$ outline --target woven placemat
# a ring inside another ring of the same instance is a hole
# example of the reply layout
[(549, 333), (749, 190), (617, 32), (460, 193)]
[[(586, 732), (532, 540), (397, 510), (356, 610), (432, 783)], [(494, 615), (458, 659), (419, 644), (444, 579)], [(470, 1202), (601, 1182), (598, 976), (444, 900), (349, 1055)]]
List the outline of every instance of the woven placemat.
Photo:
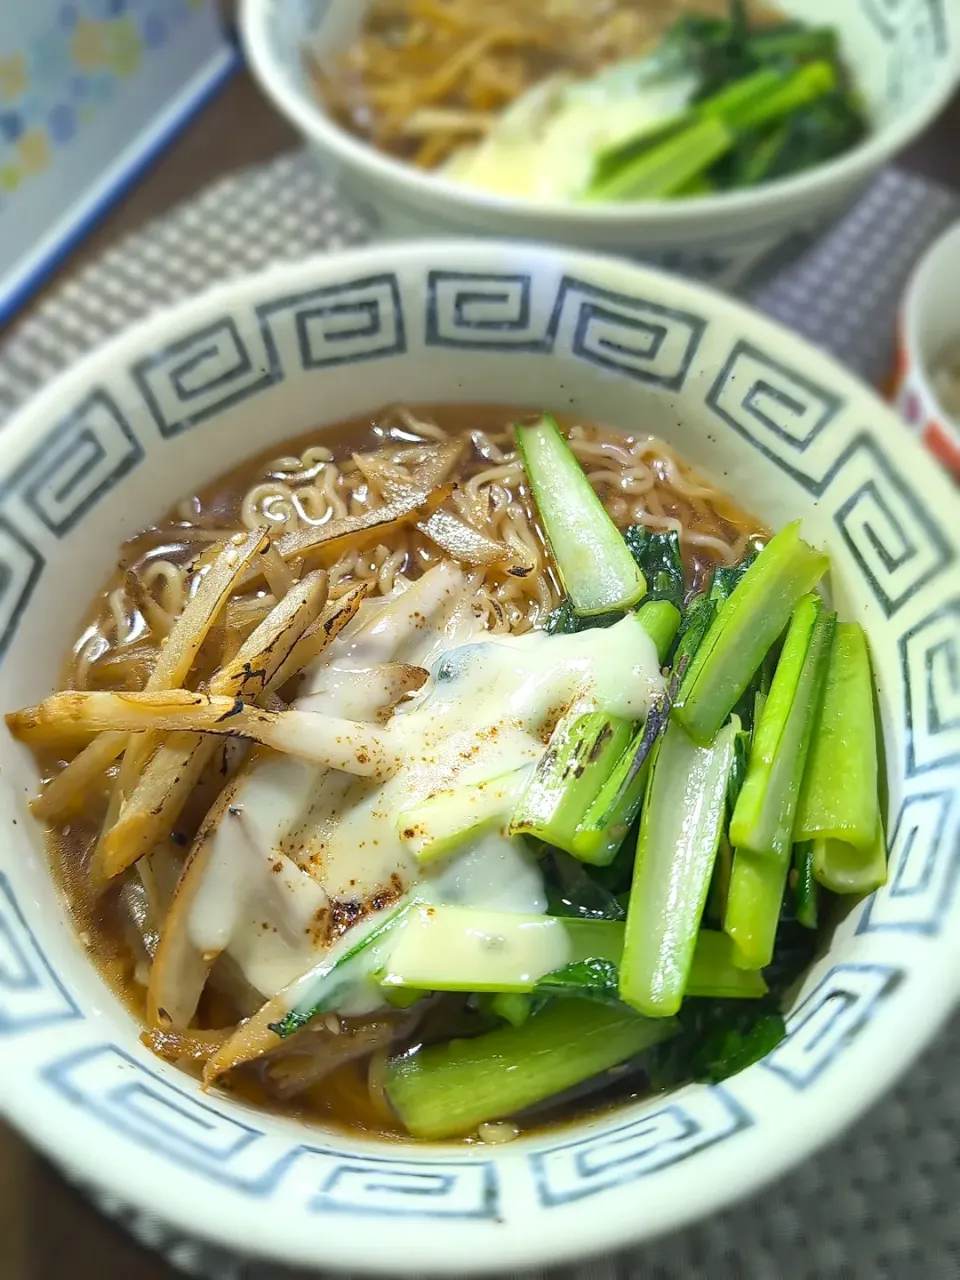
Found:
[[(960, 1276), (960, 1016), (921, 1059), (902, 1084), (848, 1134), (760, 1196), (676, 1235), (635, 1251), (554, 1272), (550, 1280), (677, 1280), (691, 1276), (720, 1280), (918, 1280)], [(127, 239), (66, 282), (0, 344), (0, 421), (50, 377), (98, 342), (159, 306), (189, 296), (211, 283), (279, 261), (364, 242), (366, 225), (339, 202), (306, 153), (296, 152), (214, 184), (192, 201)], [(895, 304), (917, 255), (960, 211), (960, 202), (948, 192), (897, 171), (886, 171), (842, 222), (800, 260), (747, 293), (753, 303), (830, 351), (874, 384), (882, 381), (891, 366)], [(278, 1280), (292, 1273), (242, 1260), (184, 1238), (131, 1207), (88, 1188), (98, 1205), (183, 1272), (213, 1280)]]

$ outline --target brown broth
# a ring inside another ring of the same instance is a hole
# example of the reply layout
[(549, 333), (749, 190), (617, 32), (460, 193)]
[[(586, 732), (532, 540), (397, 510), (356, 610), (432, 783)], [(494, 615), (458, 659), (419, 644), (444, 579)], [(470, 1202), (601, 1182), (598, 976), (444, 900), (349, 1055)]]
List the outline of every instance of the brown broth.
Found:
[[(267, 476), (278, 457), (300, 458), (308, 447), (320, 444), (332, 451), (335, 462), (345, 462), (353, 454), (409, 445), (413, 437), (403, 425), (382, 415), (375, 419), (363, 418), (311, 432), (248, 459), (189, 498), (120, 549), (117, 569), (80, 625), (62, 676), (62, 687), (139, 688), (156, 651), (144, 635), (134, 641), (142, 671), (119, 663), (115, 644), (108, 644), (81, 681), (78, 657), (84, 636), (102, 635), (108, 628), (111, 594), (122, 590), (125, 570), (140, 571), (162, 559), (184, 567), (212, 544), (190, 540), (191, 530), (232, 531), (242, 527), (243, 497)], [(90, 886), (90, 861), (107, 808), (115, 767), (100, 788), (85, 795), (82, 808), (48, 832), (50, 861), (83, 942), (104, 979), (139, 1021), (145, 1022), (145, 975), (158, 923), (131, 924), (131, 904), (138, 902), (138, 872), (134, 869), (100, 893)], [(279, 1100), (265, 1085), (264, 1074), (254, 1069), (237, 1071), (222, 1086), (248, 1100), (299, 1118), (399, 1138), (401, 1130), (377, 1107), (367, 1083), (368, 1060), (342, 1065), (290, 1101)], [(685, 491), (708, 484), (665, 447), (649, 461), (655, 481), (651, 492), (665, 517), (681, 520), (686, 533), (710, 535), (732, 546), (738, 539), (767, 536), (765, 528), (712, 486), (708, 498)], [(588, 1111), (611, 1107), (643, 1091), (646, 1083), (634, 1073), (619, 1071), (596, 1083), (593, 1097), (581, 1091), (569, 1106), (542, 1106), (525, 1127), (562, 1123)], [(400, 1031), (397, 1045), (477, 1032), (491, 1024), (457, 997), (436, 997), (416, 1027)], [(503, 406), (428, 406), (415, 410), (452, 434), (484, 431), (490, 438), (526, 413)], [(224, 757), (218, 752), (215, 763), (202, 780), (161, 854), (167, 866), (181, 863), (204, 815), (222, 784)], [(223, 996), (207, 988), (194, 1025), (209, 1029), (235, 1022), (240, 1014)], [(689, 590), (702, 588), (717, 563), (714, 552), (683, 547)], [(412, 577), (444, 556), (419, 535), (411, 541), (402, 569)], [(611, 482), (600, 489), (618, 525), (630, 524), (628, 505)], [(593, 425), (585, 430), (584, 439), (590, 445), (615, 446), (633, 438)], [(473, 449), (454, 478), (463, 483), (492, 465)], [(512, 496), (524, 510), (540, 544), (544, 542), (524, 484)], [(45, 779), (55, 776), (65, 761), (49, 754), (38, 758)], [(201, 653), (200, 673), (217, 666), (217, 652)], [(588, 463), (587, 472), (614, 469), (616, 458)], [(576, 423), (560, 413), (557, 420), (566, 431)], [(195, 1076), (200, 1067), (181, 1062)]]

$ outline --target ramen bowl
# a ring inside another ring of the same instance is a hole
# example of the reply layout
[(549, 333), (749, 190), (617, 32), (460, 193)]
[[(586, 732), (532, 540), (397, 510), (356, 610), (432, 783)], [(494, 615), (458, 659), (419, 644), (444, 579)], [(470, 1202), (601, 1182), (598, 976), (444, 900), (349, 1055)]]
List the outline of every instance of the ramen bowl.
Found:
[(729, 288), (755, 281), (799, 255), (822, 229), (849, 207), (867, 181), (931, 122), (952, 93), (960, 74), (960, 11), (937, 0), (900, 4), (861, 0), (832, 6), (820, 0), (789, 0), (778, 7), (806, 22), (832, 24), (840, 33), (845, 56), (868, 105), (874, 129), (865, 142), (839, 158), (793, 178), (739, 192), (673, 202), (591, 205), (504, 198), (472, 190), (394, 159), (345, 131), (326, 114), (305, 73), (303, 52), (308, 46), (319, 59), (348, 46), (359, 28), (366, 5), (350, 0), (243, 0), (240, 24), (251, 68), (268, 98), (291, 121), (379, 236), (478, 235), (519, 237), (626, 255)]
[(842, 616), (863, 623), (872, 653), (885, 746), (882, 795), (891, 861), (887, 886), (849, 910), (791, 999), (787, 1036), (766, 1058), (717, 1086), (693, 1085), (503, 1145), (388, 1142), (265, 1112), (198, 1082), (147, 1052), (138, 1025), (94, 970), (54, 884), (28, 801), (38, 785), (32, 758), (4, 732), (0, 741), (0, 1110), (40, 1149), (107, 1203), (160, 1220), (171, 1233), (287, 1264), (357, 1272), (460, 1274), (539, 1266), (612, 1250), (676, 1228), (760, 1187), (836, 1135), (904, 1073), (954, 1005), (960, 983), (960, 690), (960, 527), (956, 493), (909, 432), (874, 395), (830, 360), (774, 324), (701, 286), (600, 257), (515, 243), (449, 241), (361, 250), (268, 270), (158, 314), (99, 349), (45, 389), (0, 435), (0, 710), (45, 697), (90, 600), (114, 568), (117, 545), (198, 485), (298, 432), (371, 413), (389, 402), (493, 403), (546, 408), (660, 435), (773, 528), (802, 517), (806, 537), (830, 552), (832, 600)]

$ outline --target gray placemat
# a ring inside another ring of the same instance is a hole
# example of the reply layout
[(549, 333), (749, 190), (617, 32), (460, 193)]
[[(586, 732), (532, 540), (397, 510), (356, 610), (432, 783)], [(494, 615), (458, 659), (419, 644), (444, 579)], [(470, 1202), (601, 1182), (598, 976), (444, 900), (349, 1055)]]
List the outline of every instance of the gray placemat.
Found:
[[(897, 1090), (840, 1140), (762, 1194), (679, 1234), (637, 1250), (551, 1273), (553, 1280), (676, 1280), (685, 1276), (724, 1280), (833, 1280), (960, 1277), (960, 1016), (952, 1022)], [(156, 307), (193, 294), (210, 283), (278, 261), (364, 242), (364, 222), (344, 208), (303, 151), (220, 181), (182, 207), (127, 239), (66, 282), (0, 343), (0, 420), (55, 373), (91, 347)], [(883, 173), (848, 216), (799, 260), (746, 292), (753, 303), (829, 350), (870, 381), (881, 382), (891, 365), (894, 309), (912, 264), (931, 239), (960, 214), (960, 200), (920, 179), (892, 170)], [(277, 1280), (292, 1273), (247, 1262), (186, 1239), (130, 1206), (88, 1188), (91, 1197), (144, 1243), (187, 1274), (219, 1280)]]

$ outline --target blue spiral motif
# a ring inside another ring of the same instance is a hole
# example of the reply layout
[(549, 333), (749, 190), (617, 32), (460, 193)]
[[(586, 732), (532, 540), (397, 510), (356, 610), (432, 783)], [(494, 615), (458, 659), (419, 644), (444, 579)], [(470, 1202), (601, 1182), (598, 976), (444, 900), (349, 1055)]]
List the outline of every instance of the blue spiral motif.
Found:
[(2, 515), (0, 515), (0, 659), (6, 653), (44, 567), (45, 560), (42, 554), (23, 533)]
[(383, 1214), (387, 1216), (456, 1219), (495, 1219), (499, 1212), (499, 1185), (495, 1167), (490, 1162), (410, 1161), (365, 1156), (351, 1160), (330, 1152), (315, 1151), (309, 1154), (318, 1167), (322, 1158), (328, 1166), (317, 1191), (309, 1200), (308, 1207), (315, 1212), (339, 1211)]
[(949, 51), (949, 34), (944, 0), (861, 0), (868, 18), (888, 47), (886, 71), (885, 105), (896, 108), (910, 105), (922, 98), (929, 89), (931, 70), (939, 62), (945, 59)]
[(19, 496), (27, 507), (49, 531), (59, 538), (67, 534), (100, 499), (142, 461), (144, 452), (129, 423), (107, 391), (99, 389), (92, 393), (70, 414), (39, 442), (9, 480), (6, 490)]
[(619, 294), (570, 277), (564, 277), (551, 325), (560, 351), (567, 345), (574, 356), (602, 368), (667, 391), (677, 391), (682, 388), (706, 327), (705, 319), (697, 315), (630, 295)]
[(946, 915), (955, 900), (960, 869), (960, 795), (953, 791), (935, 790), (907, 795), (889, 841), (888, 885), (866, 900), (857, 933), (887, 932), (934, 936), (940, 932)]
[(802, 1092), (815, 1083), (876, 1014), (879, 1007), (898, 987), (904, 976), (901, 970), (890, 965), (846, 963), (834, 966), (787, 1020), (787, 1037), (763, 1061), (763, 1066)]
[(750, 1116), (737, 1100), (721, 1087), (688, 1089), (674, 1097), (662, 1099), (648, 1106), (640, 1117), (609, 1132), (565, 1142), (530, 1157), (539, 1200), (547, 1208), (561, 1206), (610, 1189), (632, 1183), (664, 1169), (734, 1135), (753, 1124)]
[(834, 426), (845, 408), (843, 400), (798, 371), (770, 358), (750, 343), (740, 341), (706, 395), (707, 405), (721, 420), (812, 495), (830, 501), (835, 522), (861, 574), (886, 616), (891, 617), (957, 558), (941, 527), (905, 475), (895, 466), (879, 442), (864, 432), (857, 433), (838, 454)]
[(77, 1005), (44, 956), (15, 899), (6, 876), (0, 873), (0, 1037), (19, 1035), (83, 1017)]
[(770, 356), (748, 341), (738, 341), (707, 394), (706, 403), (717, 416), (772, 462), (811, 492), (818, 493), (822, 490), (825, 475), (836, 458), (836, 449), (824, 447), (828, 431), (845, 406), (842, 398), (799, 371)]
[(101, 1044), (69, 1054), (47, 1065), (42, 1074), (49, 1085), (72, 1104), (96, 1115), (107, 1127), (177, 1166), (250, 1197), (267, 1198), (281, 1190), (286, 1200), (313, 1212), (342, 1211), (383, 1216), (458, 1219), (496, 1218), (499, 1212), (499, 1191), (494, 1164), (482, 1159), (460, 1161), (418, 1160), (377, 1156), (349, 1156), (320, 1146), (284, 1144), (253, 1125), (226, 1114), (214, 1102), (200, 1099), (113, 1044)]
[(393, 273), (384, 273), (277, 299), (257, 308), (257, 315), (272, 379), (278, 381), (292, 370), (312, 371), (402, 355), (407, 349), (405, 322), (398, 281)]
[(861, 0), (862, 8), (879, 34), (887, 41), (893, 43), (904, 34), (906, 28), (910, 28), (915, 32), (926, 35), (934, 42), (934, 49), (942, 53), (946, 50), (947, 36), (947, 23), (943, 0)]
[(863, 434), (844, 452), (828, 479), (831, 502), (835, 502), (834, 520), (872, 593), (888, 617), (892, 616), (924, 587), (955, 561), (956, 555), (939, 524), (905, 476), (895, 467), (878, 442)]
[(175, 436), (272, 385), (277, 377), (262, 358), (256, 360), (232, 318), (224, 317), (192, 333), (135, 364), (130, 371), (162, 436)]
[(907, 724), (907, 749), (906, 770), (908, 778), (947, 765), (960, 765), (960, 599), (953, 599), (908, 630), (899, 643), (905, 694), (905, 708)]
[(528, 273), (483, 273), (434, 270), (428, 274), (425, 340), (428, 346), (521, 351), (545, 351), (550, 350), (549, 313), (533, 316), (532, 299), (533, 281)]
[(630, 295), (621, 294), (566, 275), (558, 289), (547, 281), (536, 281), (528, 274), (431, 271), (428, 277), (425, 335), (426, 345), (496, 352), (527, 352), (563, 354), (666, 390), (678, 390), (683, 384), (706, 327), (703, 317)]

